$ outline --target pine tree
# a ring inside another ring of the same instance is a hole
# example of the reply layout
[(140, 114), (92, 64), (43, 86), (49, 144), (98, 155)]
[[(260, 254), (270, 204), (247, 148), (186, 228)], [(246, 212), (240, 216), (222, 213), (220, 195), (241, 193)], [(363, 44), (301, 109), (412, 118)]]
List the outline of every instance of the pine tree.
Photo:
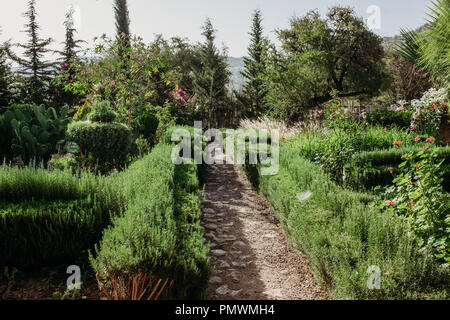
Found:
[(64, 24), (66, 32), (65, 37), (65, 41), (62, 43), (64, 46), (63, 50), (58, 52), (61, 56), (60, 60), (61, 62), (61, 82), (59, 86), (54, 86), (51, 88), (55, 102), (57, 101), (60, 104), (67, 104), (71, 106), (80, 102), (81, 98), (82, 97), (62, 89), (65, 84), (73, 82), (76, 72), (75, 68), (78, 55), (81, 48), (80, 44), (86, 41), (81, 40), (76, 40), (75, 37), (76, 30), (73, 18), (75, 11), (72, 5), (66, 13)]
[[(7, 53), (4, 47), (2, 45), (0, 48), (0, 113), (3, 108), (9, 106), (10, 102), (10, 94), (9, 87), (11, 79), (11, 72), (10, 65), (7, 60)], [(1, 28), (0, 33), (1, 35)]]
[(24, 16), (28, 18), (29, 22), (25, 26), (25, 31), (29, 36), (29, 41), (24, 44), (17, 44), (15, 45), (24, 49), (24, 58), (20, 58), (12, 52), (8, 45), (8, 54), (12, 60), (18, 63), (22, 68), (17, 72), (26, 77), (30, 97), (32, 102), (39, 104), (44, 101), (44, 94), (47, 87), (54, 74), (54, 67), (56, 63), (44, 60), (45, 54), (52, 51), (46, 47), (48, 47), (52, 41), (52, 38), (44, 39), (39, 38), (38, 32), (40, 28), (36, 20), (37, 16), (35, 6), (35, 0), (30, 0), (28, 3), (28, 11), (24, 13)]
[(251, 42), (248, 48), (248, 53), (249, 57), (244, 57), (244, 61), (245, 69), (241, 73), (243, 77), (247, 80), (243, 89), (243, 96), (248, 105), (249, 110), (252, 115), (260, 114), (263, 110), (266, 91), (262, 77), (266, 67), (266, 49), (268, 44), (268, 40), (263, 35), (262, 19), (260, 10), (255, 10), (253, 17), (253, 24), (251, 32), (249, 34), (251, 37)]
[(202, 34), (205, 38), (205, 42), (199, 45), (197, 49), (197, 53), (200, 60), (200, 65), (194, 69), (193, 81), (196, 98), (206, 112), (208, 119), (208, 124), (210, 128), (216, 126), (217, 122), (217, 113), (220, 107), (224, 107), (227, 96), (226, 85), (229, 83), (230, 73), (228, 69), (227, 55), (223, 52), (219, 51), (215, 44), (215, 37), (216, 31), (213, 27), (210, 19), (207, 19), (204, 25)]
[(127, 0), (115, 0), (114, 10), (115, 14), (117, 39), (120, 41), (123, 47), (128, 48), (130, 47), (131, 40), (130, 29), (130, 24), (129, 13), (127, 4)]
[(62, 44), (64, 44), (64, 50), (59, 52), (61, 56), (61, 60), (66, 64), (66, 67), (69, 67), (76, 59), (79, 52), (81, 48), (80, 44), (86, 41), (81, 40), (75, 40), (75, 34), (77, 31), (74, 24), (73, 16), (75, 12), (72, 5), (66, 13), (66, 19), (64, 23), (66, 31), (65, 40)]

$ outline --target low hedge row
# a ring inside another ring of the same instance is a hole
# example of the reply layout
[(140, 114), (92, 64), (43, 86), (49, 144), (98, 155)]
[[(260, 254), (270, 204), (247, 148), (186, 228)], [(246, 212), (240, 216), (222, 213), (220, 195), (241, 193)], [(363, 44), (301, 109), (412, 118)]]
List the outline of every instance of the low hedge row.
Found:
[[(416, 148), (396, 148), (388, 150), (383, 150), (368, 152), (363, 152), (357, 155), (349, 164), (345, 166), (345, 173), (346, 177), (344, 182), (346, 187), (359, 191), (369, 191), (378, 186), (386, 186), (391, 184), (396, 173), (395, 171), (399, 164), (403, 162), (402, 157), (405, 153), (413, 151), (421, 151), (420, 147)], [(444, 161), (441, 168), (445, 173), (443, 184), (445, 190), (450, 191), (450, 147), (443, 147), (438, 149), (439, 157)], [(394, 170), (394, 176), (388, 170), (391, 166)]]
[[(322, 284), (327, 288), (331, 298), (344, 299), (417, 299), (448, 298), (449, 273), (447, 268), (436, 263), (431, 252), (420, 248), (419, 242), (410, 231), (407, 222), (399, 217), (377, 211), (367, 206), (368, 196), (343, 189), (330, 181), (318, 166), (302, 157), (296, 148), (281, 145), (280, 154), (280, 169), (277, 175), (269, 176), (258, 175), (258, 188), (267, 198), (287, 237), (294, 246), (306, 254), (310, 261), (313, 271)], [(371, 265), (381, 271), (380, 277), (381, 285), (380, 289), (369, 289)], [(261, 168), (261, 164), (249, 169), (259, 174)]]
[(200, 224), (200, 215), (198, 189), (197, 166), (193, 164), (175, 166), (171, 160), (173, 144), (159, 143), (150, 154), (133, 164), (123, 175), (127, 176), (126, 180), (133, 178), (132, 183), (125, 187), (121, 195), (126, 201), (126, 210), (121, 216), (114, 219), (111, 227), (106, 230), (99, 245), (90, 259), (99, 281), (100, 286), (113, 297), (116, 293), (119, 298), (131, 298), (133, 281), (142, 274), (147, 276), (141, 285), (150, 287), (139, 291), (142, 295), (141, 299), (150, 298), (152, 289), (157, 286), (159, 278), (174, 286), (166, 286), (161, 298), (184, 298), (195, 299), (202, 298), (205, 292), (210, 273), (208, 259), (209, 248), (204, 245), (203, 230)]
[(49, 172), (45, 169), (29, 167), (22, 169), (3, 166), (0, 171), (0, 267), (7, 266), (16, 267), (20, 269), (30, 270), (45, 266), (50, 266), (62, 264), (73, 264), (83, 251), (91, 248), (101, 238), (102, 230), (109, 224), (111, 211), (115, 209), (108, 201), (105, 193), (100, 192), (103, 188), (104, 180), (88, 173), (83, 173), (81, 178), (77, 178), (67, 171), (63, 172), (59, 171)]
[(102, 231), (109, 222), (109, 216), (105, 211), (101, 203), (94, 198), (89, 198), (81, 200), (48, 202), (44, 201), (32, 201), (15, 204), (9, 203), (0, 203), (0, 266), (12, 266), (27, 270), (34, 270), (39, 267), (46, 266), (53, 266), (63, 264), (73, 264), (83, 251), (92, 248), (94, 244), (100, 240)]

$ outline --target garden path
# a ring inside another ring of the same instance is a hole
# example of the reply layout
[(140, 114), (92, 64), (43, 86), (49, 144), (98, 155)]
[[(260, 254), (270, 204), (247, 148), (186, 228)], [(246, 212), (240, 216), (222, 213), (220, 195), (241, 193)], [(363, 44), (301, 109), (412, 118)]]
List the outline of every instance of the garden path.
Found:
[[(327, 295), (317, 285), (306, 258), (290, 249), (278, 223), (271, 213), (266, 199), (257, 193), (246, 178), (234, 164), (214, 164), (207, 167), (206, 184), (204, 198), (202, 205), (203, 216), (202, 221), (206, 233), (205, 237), (211, 244), (211, 263), (214, 268), (213, 276), (210, 280), (208, 291), (208, 300), (304, 300), (321, 299)], [(225, 160), (224, 152), (217, 152), (215, 156)]]

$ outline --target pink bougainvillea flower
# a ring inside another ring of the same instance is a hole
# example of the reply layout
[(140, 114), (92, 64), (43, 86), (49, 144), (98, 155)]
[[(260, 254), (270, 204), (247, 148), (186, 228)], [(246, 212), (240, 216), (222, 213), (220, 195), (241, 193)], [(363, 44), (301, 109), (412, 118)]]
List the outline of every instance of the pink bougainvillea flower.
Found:
[(398, 147), (400, 147), (403, 142), (401, 141), (394, 141), (394, 143), (392, 143)]
[(416, 142), (420, 141), (422, 139), (419, 137), (417, 137), (413, 140)]
[(185, 103), (188, 103), (188, 99), (186, 98), (185, 93), (183, 90), (179, 89), (177, 89), (176, 92), (178, 96), (182, 98)]

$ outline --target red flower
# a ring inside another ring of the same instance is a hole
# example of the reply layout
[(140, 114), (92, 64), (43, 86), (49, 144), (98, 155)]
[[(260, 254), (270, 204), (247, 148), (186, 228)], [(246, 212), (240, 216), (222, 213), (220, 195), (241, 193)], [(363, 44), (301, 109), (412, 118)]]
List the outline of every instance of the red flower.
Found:
[(426, 151), (427, 149), (427, 147), (425, 146), (423, 146), (423, 151)]
[(391, 201), (386, 202), (389, 204), (387, 205), (394, 206), (395, 206), (395, 202)]
[(392, 174), (394, 169), (391, 167), (390, 168), (389, 166), (388, 171)]
[(421, 169), (423, 167), (421, 165), (417, 165), (416, 168), (417, 169)]
[(435, 102), (433, 105), (433, 109), (434, 111), (438, 109), (438, 106)]
[(413, 140), (416, 142), (420, 141), (422, 139), (419, 137), (417, 137)]
[(394, 141), (394, 143), (392, 143), (398, 147), (400, 147), (403, 142), (401, 141)]
[(436, 140), (433, 138), (429, 138), (425, 140), (427, 141), (426, 142), (430, 143), (431, 144)]

